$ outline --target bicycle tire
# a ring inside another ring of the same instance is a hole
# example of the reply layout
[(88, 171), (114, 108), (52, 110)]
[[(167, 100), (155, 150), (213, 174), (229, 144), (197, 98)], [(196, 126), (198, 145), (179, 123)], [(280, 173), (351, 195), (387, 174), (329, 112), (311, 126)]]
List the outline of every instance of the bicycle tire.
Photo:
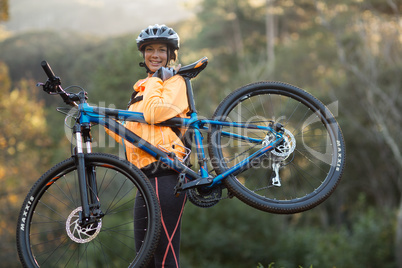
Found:
[[(246, 204), (263, 211), (279, 214), (291, 214), (308, 210), (323, 202), (334, 191), (340, 180), (345, 166), (345, 146), (343, 137), (340, 127), (329, 109), (313, 96), (300, 88), (282, 82), (260, 82), (247, 85), (236, 90), (229, 95), (220, 103), (213, 116), (214, 120), (252, 123), (267, 126), (269, 122), (280, 123), (286, 128), (287, 146), (285, 151), (272, 150), (255, 162), (251, 164), (239, 174), (230, 176), (224, 180), (229, 191)], [(262, 147), (261, 143), (256, 145), (246, 141), (224, 137), (221, 132), (227, 127), (212, 125), (208, 138), (209, 153), (213, 167), (217, 174), (221, 174)], [(261, 139), (269, 137), (268, 133), (264, 133), (256, 129), (244, 128), (232, 129), (235, 133)], [(273, 182), (273, 178), (278, 177), (272, 163), (279, 163), (279, 186), (277, 181)]]
[[(151, 258), (158, 242), (160, 231), (160, 212), (158, 200), (151, 184), (140, 170), (126, 161), (112, 155), (97, 153), (84, 155), (86, 166), (95, 168), (100, 207), (104, 215), (100, 221), (90, 226), (86, 229), (78, 227), (78, 214), (82, 211), (78, 183), (78, 177), (74, 157), (65, 160), (56, 165), (45, 173), (34, 185), (25, 199), (19, 216), (17, 228), (17, 247), (20, 260), (24, 267), (144, 267)], [(136, 194), (141, 194), (145, 202), (148, 219), (134, 219), (135, 202)], [(142, 245), (136, 248), (134, 240), (134, 225), (141, 221), (147, 226)]]

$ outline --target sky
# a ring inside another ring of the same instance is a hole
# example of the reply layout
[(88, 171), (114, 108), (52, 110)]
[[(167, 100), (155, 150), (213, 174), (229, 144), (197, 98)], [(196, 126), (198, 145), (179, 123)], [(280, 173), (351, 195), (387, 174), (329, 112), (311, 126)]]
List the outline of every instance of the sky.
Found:
[(5, 31), (15, 33), (27, 31), (46, 30), (55, 30), (66, 31), (70, 30), (104, 36), (117, 35), (136, 32), (150, 25), (157, 24), (167, 24), (177, 22), (193, 16), (193, 12), (194, 0), (9, 0), (9, 21), (0, 23), (0, 27)]

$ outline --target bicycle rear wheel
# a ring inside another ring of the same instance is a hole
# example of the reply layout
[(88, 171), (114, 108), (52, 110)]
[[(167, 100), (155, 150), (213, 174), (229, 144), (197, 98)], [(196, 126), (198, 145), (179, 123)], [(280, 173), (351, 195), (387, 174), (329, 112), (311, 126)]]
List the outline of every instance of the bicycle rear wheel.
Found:
[[(78, 182), (78, 176), (74, 158), (67, 159), (53, 167), (40, 178), (31, 189), (24, 202), (20, 213), (17, 228), (17, 246), (20, 259), (23, 265), (27, 267), (144, 267), (152, 255), (159, 238), (160, 226), (160, 214), (159, 205), (152, 186), (140, 170), (114, 156), (105, 154), (87, 154), (85, 158), (86, 166), (95, 171), (100, 210), (105, 214), (99, 221), (85, 228), (80, 227), (78, 220), (79, 215), (82, 210)], [(135, 245), (134, 237), (135, 227), (139, 224), (146, 227), (145, 235), (140, 245)], [(134, 218), (134, 209), (145, 209), (147, 217), (139, 219)], [(145, 205), (139, 208), (135, 206), (136, 195), (142, 195)]]
[[(268, 212), (283, 214), (300, 212), (310, 209), (324, 201), (332, 193), (339, 182), (345, 165), (345, 146), (340, 127), (327, 107), (307, 92), (291, 85), (277, 82), (261, 82), (248, 85), (233, 92), (222, 101), (215, 112), (214, 119), (223, 121), (238, 122), (267, 126), (271, 123), (280, 123), (285, 129), (284, 135), (285, 139), (280, 146), (261, 157), (241, 173), (236, 176), (229, 176), (225, 181), (226, 186), (239, 199), (255, 208)], [(274, 140), (269, 133), (253, 128), (234, 128), (212, 125), (208, 139), (209, 145), (209, 152), (214, 168), (219, 175), (263, 147), (263, 142), (255, 143), (222, 134), (228, 132), (261, 140), (266, 144)]]

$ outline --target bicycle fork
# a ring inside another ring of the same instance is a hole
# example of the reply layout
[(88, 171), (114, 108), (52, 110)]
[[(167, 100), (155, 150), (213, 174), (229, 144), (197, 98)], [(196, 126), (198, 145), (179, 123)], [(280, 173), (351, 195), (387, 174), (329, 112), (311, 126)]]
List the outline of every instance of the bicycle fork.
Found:
[(79, 187), (82, 209), (82, 210), (79, 214), (79, 224), (84, 227), (95, 222), (99, 218), (103, 217), (103, 214), (100, 210), (100, 205), (97, 192), (96, 173), (95, 168), (91, 166), (86, 166), (84, 148), (83, 144), (85, 144), (87, 154), (92, 152), (91, 144), (90, 123), (78, 124), (74, 124), (73, 133), (76, 139), (75, 162), (77, 168)]

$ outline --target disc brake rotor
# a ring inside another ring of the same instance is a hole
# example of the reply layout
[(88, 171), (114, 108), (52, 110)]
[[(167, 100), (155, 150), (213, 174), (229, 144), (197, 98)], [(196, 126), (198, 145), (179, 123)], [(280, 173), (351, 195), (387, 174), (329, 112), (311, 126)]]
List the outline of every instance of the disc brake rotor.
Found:
[(101, 219), (96, 222), (85, 227), (81, 227), (79, 224), (79, 214), (82, 210), (82, 209), (81, 205), (71, 212), (67, 219), (66, 224), (66, 229), (67, 233), (71, 240), (72, 240), (77, 243), (85, 243), (89, 242), (95, 238), (99, 233), (101, 229), (102, 225), (102, 221)]
[[(283, 135), (283, 140), (275, 149), (270, 151), (271, 154), (278, 158), (278, 160), (284, 160), (290, 156), (294, 151), (296, 146), (296, 141), (292, 133), (287, 129), (285, 129)], [(273, 135), (267, 135), (264, 140), (264, 144), (268, 144), (272, 142), (276, 139)]]

